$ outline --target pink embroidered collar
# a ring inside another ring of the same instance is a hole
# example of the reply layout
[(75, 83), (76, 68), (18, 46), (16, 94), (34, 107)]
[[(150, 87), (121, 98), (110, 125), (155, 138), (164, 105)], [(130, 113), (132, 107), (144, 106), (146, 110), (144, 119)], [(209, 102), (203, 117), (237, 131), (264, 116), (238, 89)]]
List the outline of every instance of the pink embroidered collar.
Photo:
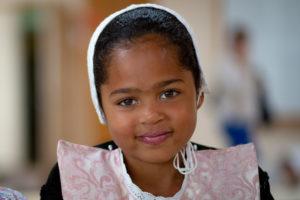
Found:
[(146, 200), (150, 199), (154, 200), (185, 199), (183, 200), (206, 199), (221, 200), (228, 199), (235, 200), (260, 199), (259, 185), (258, 168), (254, 146), (252, 144), (242, 145), (225, 149), (215, 150), (204, 150), (195, 152), (198, 163), (197, 167), (191, 174), (186, 175), (181, 189), (172, 197), (157, 197), (149, 193), (143, 191), (136, 185), (132, 181), (126, 170), (120, 148), (111, 151), (72, 143), (64, 141), (59, 141), (57, 152), (63, 196), (64, 200), (81, 199), (130, 200), (137, 199)]

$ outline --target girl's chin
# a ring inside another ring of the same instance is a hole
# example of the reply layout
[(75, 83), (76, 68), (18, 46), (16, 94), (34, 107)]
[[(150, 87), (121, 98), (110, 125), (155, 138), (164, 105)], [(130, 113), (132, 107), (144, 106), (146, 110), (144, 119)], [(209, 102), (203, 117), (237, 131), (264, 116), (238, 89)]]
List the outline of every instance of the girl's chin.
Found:
[[(138, 152), (135, 156), (134, 154), (135, 159), (136, 159), (142, 162), (152, 164), (164, 164), (168, 163), (168, 162), (172, 164), (173, 162), (174, 156), (175, 158), (176, 153), (174, 154), (173, 152), (169, 152), (163, 149), (159, 150), (156, 149), (155, 151), (152, 150), (144, 151), (141, 154), (142, 151)], [(125, 156), (126, 158), (126, 155)]]

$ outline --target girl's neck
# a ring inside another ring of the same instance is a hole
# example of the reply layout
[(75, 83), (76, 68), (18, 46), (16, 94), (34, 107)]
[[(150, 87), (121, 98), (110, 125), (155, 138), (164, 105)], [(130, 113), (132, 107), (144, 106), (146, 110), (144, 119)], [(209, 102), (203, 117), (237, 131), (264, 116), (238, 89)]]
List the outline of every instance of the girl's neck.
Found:
[(177, 171), (173, 166), (172, 161), (164, 163), (148, 163), (134, 159), (125, 159), (125, 164), (128, 172), (134, 184), (135, 184), (143, 191), (148, 192), (156, 196), (172, 197), (180, 190), (184, 179), (184, 176)]

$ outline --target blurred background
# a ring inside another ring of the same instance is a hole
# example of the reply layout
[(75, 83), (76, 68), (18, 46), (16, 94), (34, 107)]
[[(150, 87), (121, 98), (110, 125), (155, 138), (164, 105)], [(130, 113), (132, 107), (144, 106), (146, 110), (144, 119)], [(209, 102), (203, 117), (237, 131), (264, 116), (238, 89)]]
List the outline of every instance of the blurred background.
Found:
[[(251, 120), (244, 123), (244, 138), (256, 145), (260, 166), (269, 173), (272, 193), (276, 199), (300, 199), (300, 65), (300, 23), (300, 0), (196, 0), (182, 1), (178, 0), (162, 1), (120, 0), (1, 0), (0, 6), (0, 186), (13, 188), (20, 191), (30, 199), (39, 199), (40, 186), (45, 183), (48, 173), (56, 161), (56, 146), (59, 138), (86, 145), (94, 145), (110, 139), (106, 127), (100, 125), (90, 99), (87, 73), (86, 58), (87, 47), (91, 34), (102, 19), (111, 13), (133, 3), (156, 3), (172, 8), (182, 15), (192, 26), (200, 52), (200, 61), (206, 76), (210, 92), (206, 97), (204, 105), (199, 112), (198, 123), (193, 140), (199, 143), (220, 148), (236, 144), (225, 122), (234, 121), (233, 113), (251, 114)], [(228, 109), (233, 101), (237, 101), (240, 106), (238, 110)], [(234, 96), (239, 96), (235, 100), (229, 99)], [(227, 82), (232, 79), (238, 82)]]

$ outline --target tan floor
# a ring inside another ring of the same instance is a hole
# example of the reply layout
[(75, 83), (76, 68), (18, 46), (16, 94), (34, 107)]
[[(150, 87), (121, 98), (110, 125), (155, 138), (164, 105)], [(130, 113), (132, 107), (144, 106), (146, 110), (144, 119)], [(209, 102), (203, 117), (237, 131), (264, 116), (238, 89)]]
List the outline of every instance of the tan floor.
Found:
[[(297, 147), (299, 151), (300, 143), (300, 130), (294, 129), (293, 130), (285, 128), (278, 128), (276, 129), (267, 129), (261, 130), (257, 138), (258, 143), (261, 152), (259, 157), (260, 163), (264, 170), (268, 171), (270, 178), (271, 190), (273, 195), (275, 199), (282, 200), (300, 200), (300, 184), (294, 186), (290, 186), (286, 183), (285, 178), (282, 172), (281, 163), (285, 159), (289, 157), (291, 148)], [(300, 151), (297, 152), (300, 154)]]

